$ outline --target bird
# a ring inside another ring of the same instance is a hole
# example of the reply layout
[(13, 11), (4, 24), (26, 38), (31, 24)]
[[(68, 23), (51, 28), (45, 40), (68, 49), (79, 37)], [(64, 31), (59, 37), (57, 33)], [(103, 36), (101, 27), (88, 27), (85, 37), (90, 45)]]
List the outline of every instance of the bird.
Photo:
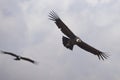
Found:
[(11, 52), (1, 51), (3, 54), (7, 54), (15, 57), (14, 60), (19, 61), (22, 59), (23, 60), (30, 62), (34, 64), (38, 64), (39, 63), (29, 58), (23, 57), (19, 55), (15, 54)]
[(62, 36), (62, 41), (64, 46), (68, 49), (73, 50), (74, 45), (76, 45), (86, 51), (95, 55), (97, 55), (99, 60), (104, 60), (108, 58), (108, 55), (106, 53), (99, 50), (93, 47), (85, 42), (80, 38), (73, 33), (68, 27), (60, 18), (56, 12), (52, 10), (52, 11), (49, 12), (48, 16), (50, 20), (54, 21), (54, 22), (61, 31), (65, 36)]

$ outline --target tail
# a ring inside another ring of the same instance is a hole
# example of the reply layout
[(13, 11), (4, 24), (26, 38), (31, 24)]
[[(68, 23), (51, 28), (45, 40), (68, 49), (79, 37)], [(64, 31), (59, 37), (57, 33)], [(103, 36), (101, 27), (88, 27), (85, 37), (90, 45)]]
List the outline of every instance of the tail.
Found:
[(74, 45), (70, 43), (70, 39), (63, 36), (62, 38), (63, 44), (65, 47), (71, 50), (73, 50), (73, 47)]

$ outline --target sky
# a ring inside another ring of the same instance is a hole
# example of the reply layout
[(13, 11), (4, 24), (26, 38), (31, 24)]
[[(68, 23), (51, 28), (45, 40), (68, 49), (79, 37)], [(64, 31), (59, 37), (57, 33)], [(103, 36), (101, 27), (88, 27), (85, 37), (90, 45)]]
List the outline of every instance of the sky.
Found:
[[(120, 40), (120, 0), (0, 0), (0, 50), (8, 51), (23, 56), (28, 57), (35, 60), (39, 62), (39, 64), (35, 65), (25, 61), (13, 61), (14, 58), (8, 55), (0, 54), (0, 80), (120, 80), (120, 65), (118, 61), (120, 61)], [(98, 59), (96, 56), (85, 51), (74, 45), (74, 49), (75, 50), (71, 51), (65, 48), (62, 43), (62, 36), (64, 35), (57, 27), (54, 22), (48, 19), (48, 15), (51, 10), (55, 11), (63, 21), (74, 33), (87, 43), (96, 48), (100, 50), (109, 54), (109, 58), (103, 61)]]

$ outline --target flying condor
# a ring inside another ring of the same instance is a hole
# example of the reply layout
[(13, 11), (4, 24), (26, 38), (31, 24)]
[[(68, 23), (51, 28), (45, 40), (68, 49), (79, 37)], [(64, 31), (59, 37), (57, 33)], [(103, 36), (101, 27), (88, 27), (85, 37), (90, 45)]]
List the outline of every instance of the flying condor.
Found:
[(23, 57), (10, 52), (2, 51), (0, 51), (4, 54), (7, 54), (15, 57), (14, 60), (18, 61), (22, 59), (23, 60), (28, 61), (34, 64), (38, 64), (39, 63), (29, 58)]
[(55, 22), (55, 23), (62, 32), (63, 33), (68, 37), (63, 36), (62, 38), (63, 44), (66, 48), (67, 48), (71, 50), (73, 50), (73, 46), (76, 45), (85, 50), (93, 54), (98, 56), (99, 60), (103, 59), (101, 60), (107, 59), (108, 55), (101, 51), (89, 45), (83, 41), (72, 32), (64, 23), (57, 14), (53, 11), (51, 11), (48, 16), (49, 16), (49, 19)]

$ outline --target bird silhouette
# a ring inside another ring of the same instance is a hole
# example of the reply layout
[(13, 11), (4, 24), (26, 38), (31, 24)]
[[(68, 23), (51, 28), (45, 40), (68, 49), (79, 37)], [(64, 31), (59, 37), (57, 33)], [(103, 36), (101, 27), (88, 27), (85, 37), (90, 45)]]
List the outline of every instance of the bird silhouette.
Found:
[(54, 11), (50, 11), (49, 15), (48, 15), (50, 20), (54, 21), (57, 26), (62, 32), (62, 33), (66, 35), (67, 37), (64, 36), (62, 37), (63, 45), (67, 48), (71, 50), (73, 50), (74, 45), (76, 45), (81, 48), (95, 55), (97, 55), (100, 60), (103, 59), (101, 60), (107, 59), (108, 55), (105, 53), (89, 45), (82, 40), (73, 33), (63, 22), (60, 18)]
[(34, 64), (38, 64), (39, 63), (29, 58), (23, 57), (19, 55), (15, 54), (11, 52), (1, 51), (3, 54), (7, 54), (15, 57), (14, 60), (18, 61), (23, 60), (30, 62)]

